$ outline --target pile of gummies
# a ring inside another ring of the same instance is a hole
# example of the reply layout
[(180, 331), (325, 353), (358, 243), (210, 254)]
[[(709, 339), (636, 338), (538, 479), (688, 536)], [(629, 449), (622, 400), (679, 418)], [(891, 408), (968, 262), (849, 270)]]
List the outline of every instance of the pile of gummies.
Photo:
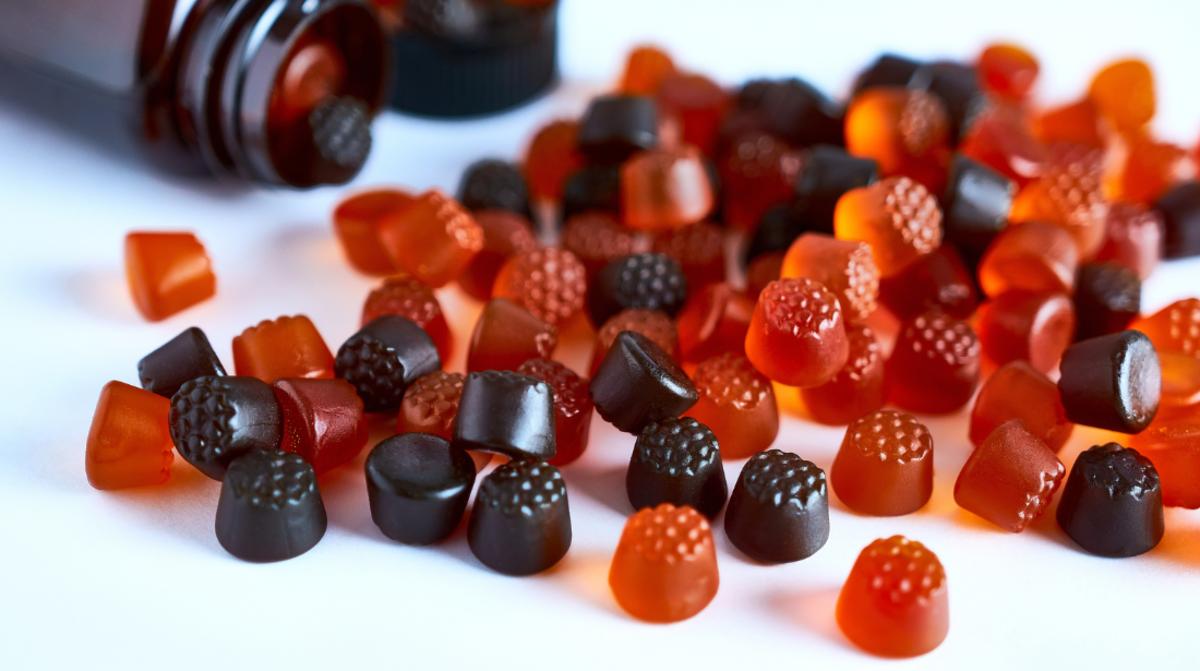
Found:
[[(1163, 506), (1200, 507), (1200, 299), (1190, 298), (1142, 315), (1141, 284), (1161, 258), (1200, 255), (1200, 157), (1151, 135), (1156, 102), (1152, 72), (1141, 60), (1121, 60), (1099, 70), (1078, 102), (1045, 110), (1030, 104), (1039, 62), (1018, 46), (993, 44), (972, 63), (881, 56), (860, 73), (844, 106), (800, 79), (755, 79), (734, 91), (678, 66), (660, 48), (639, 47), (630, 54), (616, 91), (593, 98), (580, 119), (557, 120), (537, 130), (521, 163), (486, 158), (466, 168), (456, 196), (383, 187), (347, 196), (334, 211), (334, 229), (352, 267), (383, 279), (364, 301), (361, 327), (333, 353), (302, 314), (263, 321), (233, 338), (234, 375), (228, 375), (200, 328), (189, 328), (138, 363), (141, 388), (114, 381), (102, 390), (87, 446), (88, 479), (100, 490), (166, 482), (174, 453), (222, 485), (214, 526), (221, 545), (240, 559), (274, 562), (313, 548), (327, 527), (317, 476), (355, 461), (368, 442), (368, 422), (395, 422), (395, 434), (371, 448), (364, 466), (372, 518), (383, 534), (403, 544), (431, 544), (454, 534), (471, 505), (466, 535), (481, 564), (508, 575), (532, 575), (559, 563), (571, 545), (568, 491), (560, 470), (585, 452), (593, 413), (634, 438), (625, 484), (632, 512), (613, 555), (609, 580), (615, 600), (634, 617), (659, 623), (686, 619), (705, 608), (719, 588), (711, 523), (722, 513), (727, 538), (745, 556), (762, 564), (800, 561), (820, 550), (829, 536), (828, 487), (852, 512), (877, 516), (908, 515), (926, 504), (933, 490), (933, 435), (917, 416), (970, 410), (969, 439), (974, 446), (953, 487), (957, 504), (1007, 532), (1020, 532), (1045, 512), (1060, 489), (1056, 523), (1086, 553), (1123, 558), (1150, 551), (1164, 535)], [(850, 570), (835, 615), (847, 638), (877, 655), (915, 655), (939, 646), (949, 626), (946, 574), (936, 555), (917, 541), (897, 536), (870, 543)], [(215, 283), (203, 246), (188, 233), (141, 233), (126, 239), (127, 274), (135, 300), (148, 318), (159, 319), (212, 294)], [(773, 448), (783, 403), (819, 423), (848, 427), (830, 472), (791, 452)], [(453, 284), (484, 305), (467, 343), (466, 373), (443, 369), (454, 340), (435, 290)], [(1077, 424), (1125, 434), (1127, 439), (1086, 449), (1068, 471), (1057, 455)], [(561, 334), (595, 338), (588, 370), (573, 370), (552, 358)], [(730, 494), (722, 461), (745, 460)]]

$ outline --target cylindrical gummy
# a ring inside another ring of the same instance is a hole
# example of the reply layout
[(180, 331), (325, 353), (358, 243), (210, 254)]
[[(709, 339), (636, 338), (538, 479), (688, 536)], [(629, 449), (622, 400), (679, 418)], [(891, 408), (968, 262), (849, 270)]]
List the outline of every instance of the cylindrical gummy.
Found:
[(421, 545), (433, 543), (448, 537), (459, 524), (466, 508), (476, 474), (474, 462), (465, 451), (436, 436), (424, 433), (409, 433), (388, 438), (374, 447), (366, 460), (365, 471), (371, 515), (376, 526), (389, 538), (403, 543)]
[(503, 298), (494, 298), (486, 303), (477, 320), (471, 338), (467, 355), (467, 371), (496, 370), (513, 370), (530, 358), (549, 357), (557, 345), (557, 328), (539, 318), (517, 303)]
[(464, 207), (472, 211), (493, 209), (509, 211), (530, 218), (528, 190), (524, 174), (518, 166), (507, 161), (496, 159), (482, 159), (468, 166), (461, 177), (457, 192), (457, 199)]
[(537, 358), (526, 361), (518, 368), (518, 372), (546, 382), (552, 390), (555, 415), (555, 433), (556, 455), (548, 461), (555, 466), (567, 464), (579, 458), (587, 447), (594, 407), (588, 389), (588, 381), (563, 364), (553, 360)]
[(1191, 180), (1177, 184), (1158, 199), (1155, 204), (1155, 209), (1162, 213), (1164, 234), (1163, 258), (1180, 258), (1200, 255), (1200, 181)]
[(772, 384), (767, 378), (757, 371), (743, 355), (730, 352), (701, 361), (692, 375), (700, 398), (687, 413), (710, 427), (720, 441), (722, 454), (731, 459), (745, 458), (769, 447), (775, 440), (779, 427), (779, 411)]
[(335, 368), (337, 376), (353, 384), (364, 403), (366, 412), (394, 412), (399, 408), (405, 389), (415, 379), (440, 368), (441, 364), (437, 349), (427, 333), (413, 321), (396, 315), (385, 315), (372, 321), (346, 340), (337, 353)]
[(515, 460), (499, 467), (485, 478), (480, 486), (469, 521), (468, 538), (472, 552), (484, 564), (501, 573), (518, 576), (535, 574), (556, 564), (568, 552), (572, 535), (566, 485), (557, 469), (541, 460)]
[(142, 388), (168, 398), (172, 397), (183, 383), (202, 376), (220, 376), (226, 373), (204, 332), (199, 327), (190, 327), (141, 359), (138, 364), (138, 374)]
[(825, 145), (816, 145), (805, 151), (801, 169), (794, 186), (794, 194), (797, 208), (804, 213), (803, 217), (809, 224), (814, 232), (832, 233), (834, 211), (838, 199), (850, 190), (867, 186), (875, 182), (879, 176), (878, 164), (870, 158), (853, 156), (840, 147)]
[(627, 521), (610, 566), (609, 585), (618, 604), (634, 617), (646, 621), (664, 623), (680, 621), (691, 617), (703, 610), (715, 596), (719, 585), (716, 553), (708, 519), (693, 509), (664, 503), (656, 507), (644, 509), (636, 513)]
[(1003, 293), (983, 304), (978, 311), (976, 321), (982, 351), (991, 362), (1000, 365), (1015, 361), (1024, 361), (1041, 373), (1049, 373), (1057, 367), (1063, 352), (1070, 345), (1076, 326), (1076, 311), (1069, 296), (1061, 293), (1036, 293), (1018, 290)]
[(959, 506), (976, 514), (1011, 532), (1020, 532), (1044, 512), (1063, 478), (1065, 469), (1052, 450), (1039, 438), (1028, 431), (1020, 420), (1013, 419), (999, 426), (972, 452), (960, 471), (954, 486), (954, 497)]
[(929, 430), (912, 415), (892, 410), (880, 410), (855, 421), (849, 425), (832, 467), (830, 480), (836, 494), (847, 507), (861, 514), (888, 516), (908, 514), (922, 507), (931, 497), (933, 485), (933, 439)]
[(299, 556), (316, 545), (325, 532), (327, 524), (326, 512), (316, 482), (316, 476), (312, 466), (297, 455), (271, 450), (255, 450), (236, 459), (230, 464), (222, 485), (216, 516), (216, 535), (222, 546), (233, 555), (243, 560), (263, 562), (284, 560)]
[(960, 154), (953, 157), (942, 202), (944, 214), (943, 224), (945, 241), (953, 245), (967, 260), (971, 268), (975, 267), (990, 244), (1008, 222), (1008, 216), (1015, 189), (1013, 181), (981, 163)]
[(789, 278), (770, 282), (759, 295), (746, 336), (745, 353), (756, 369), (774, 381), (790, 386), (817, 386), (830, 380), (846, 363), (849, 353), (842, 310), (836, 296), (820, 283), (808, 278)]
[(1089, 553), (1111, 557), (1128, 557), (1144, 553), (1157, 545), (1164, 533), (1162, 494), (1159, 475), (1151, 462), (1135, 450), (1113, 443), (1089, 448), (1078, 456), (1067, 479), (1057, 511), (1057, 523), (1079, 546)]
[(368, 441), (368, 427), (364, 416), (363, 405), (353, 386), (344, 380), (332, 379), (296, 379), (277, 380), (273, 387), (281, 412), (281, 450), (298, 454), (311, 464), (319, 474), (350, 461), (358, 455)]
[(465, 382), (454, 425), (452, 443), (465, 450), (480, 450), (501, 453), (515, 459), (531, 458), (548, 459), (556, 455), (556, 437), (552, 390), (547, 383), (539, 379), (511, 371), (491, 371), (471, 372)]
[(102, 389), (93, 417), (86, 444), (85, 469), (89, 484), (98, 489), (113, 489), (160, 484), (169, 478), (174, 452), (168, 426), (169, 401), (158, 394), (117, 381), (110, 381)]
[(797, 561), (811, 556), (825, 544), (829, 535), (828, 499), (825, 473), (814, 464), (794, 454), (772, 449), (752, 456), (744, 466), (729, 503), (725, 518), (725, 530), (731, 542), (748, 556), (759, 562), (776, 563)]
[(208, 477), (221, 481), (231, 461), (240, 456), (257, 449), (276, 450), (281, 445), (282, 422), (280, 408), (270, 385), (255, 378), (231, 376), (205, 376), (184, 383), (172, 398), (169, 416), (171, 437), (180, 455)]
[(972, 443), (977, 447), (999, 426), (1011, 420), (1020, 420), (1023, 426), (1054, 452), (1059, 452), (1074, 430), (1074, 424), (1068, 420), (1057, 385), (1046, 376), (1023, 361), (1014, 361), (1000, 367), (990, 375), (979, 391), (971, 414), (968, 434)]
[(688, 505), (712, 520), (724, 506), (728, 491), (717, 438), (708, 427), (691, 417), (666, 419), (648, 424), (637, 437), (626, 476), (626, 488), (629, 499), (635, 510), (657, 506), (663, 502), (680, 506)]
[(1068, 418), (1075, 423), (1126, 433), (1136, 433), (1147, 427), (1156, 415), (1161, 395), (1161, 368), (1155, 347), (1145, 335), (1138, 331), (1128, 330), (1081, 341), (1067, 348), (1062, 358), (1059, 388)]
[(641, 334), (626, 331), (619, 334), (592, 378), (589, 388), (596, 409), (602, 418), (626, 433), (638, 433), (649, 423), (678, 416), (695, 404), (699, 393), (684, 371), (658, 346)]
[(966, 405), (971, 398), (979, 382), (981, 365), (981, 347), (977, 336), (969, 323), (954, 318), (935, 308), (919, 315), (906, 323), (901, 330), (891, 355), (885, 366), (885, 379), (888, 401), (903, 409), (914, 412), (933, 414), (954, 412)]
[(1080, 267), (1077, 277), (1074, 298), (1076, 319), (1075, 340), (1081, 340), (1117, 332), (1126, 329), (1132, 321), (1140, 315), (1142, 284), (1136, 273), (1120, 264), (1110, 263), (1087, 263)]
[(658, 143), (659, 117), (656, 102), (650, 96), (609, 95), (593, 98), (583, 116), (577, 137), (577, 143), (580, 150), (590, 161), (600, 164), (621, 163), (636, 152), (654, 148)]

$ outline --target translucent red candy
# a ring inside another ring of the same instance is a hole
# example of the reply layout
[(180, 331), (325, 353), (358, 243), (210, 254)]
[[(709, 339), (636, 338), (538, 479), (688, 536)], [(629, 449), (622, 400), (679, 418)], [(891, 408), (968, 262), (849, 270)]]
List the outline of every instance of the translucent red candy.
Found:
[(673, 622), (687, 619), (704, 609), (717, 593), (719, 582), (716, 554), (708, 519), (690, 507), (663, 503), (656, 507), (643, 509), (628, 519), (610, 566), (609, 584), (615, 598), (622, 608), (636, 618), (652, 622)]
[(386, 275), (395, 271), (395, 266), (382, 244), (380, 233), (381, 222), (385, 217), (410, 205), (415, 198), (403, 190), (386, 188), (360, 192), (347, 197), (338, 203), (333, 213), (334, 231), (351, 266), (363, 273), (371, 275)]
[(1028, 431), (1020, 420), (1009, 420), (992, 431), (969, 456), (955, 481), (954, 496), (958, 505), (1011, 532), (1022, 532), (1028, 524), (1044, 513), (1065, 474), (1065, 468), (1052, 451), (1036, 436)]
[(565, 324), (583, 309), (586, 287), (586, 271), (583, 265), (570, 251), (551, 247), (542, 247), (513, 255), (505, 263), (497, 276), (493, 291), (494, 297), (507, 299), (521, 305), (538, 318), (554, 326)]
[(410, 275), (396, 275), (385, 279), (381, 285), (371, 290), (364, 303), (361, 322), (364, 326), (382, 316), (395, 315), (405, 317), (425, 330), (435, 344), (442, 362), (448, 360), (452, 351), (453, 337), (437, 297), (430, 286)]
[(591, 360), (591, 369), (593, 374), (621, 332), (630, 331), (643, 335), (674, 359), (679, 359), (679, 340), (676, 325), (665, 313), (659, 311), (634, 308), (621, 311), (605, 322), (597, 332)]
[(1131, 439), (1131, 446), (1152, 462), (1160, 477), (1164, 505), (1195, 509), (1200, 507), (1200, 419), (1193, 415), (1157, 421)]
[(680, 357), (684, 362), (696, 362), (726, 352), (743, 353), (746, 334), (754, 308), (754, 301), (728, 284), (723, 282), (710, 285), (690, 294), (688, 299), (676, 319)]
[(104, 490), (160, 484), (168, 480), (174, 456), (174, 445), (169, 432), (168, 419), (170, 400), (157, 394), (117, 381), (110, 381), (102, 389), (93, 417), (87, 440), (85, 469), (89, 483), (95, 488)]
[(126, 235), (124, 248), (126, 280), (135, 306), (145, 319), (152, 321), (162, 320), (186, 308), (212, 297), (216, 290), (216, 281), (206, 249), (194, 234), (186, 232), (131, 232)]
[(918, 257), (896, 274), (881, 281), (879, 287), (879, 301), (894, 314), (902, 319), (908, 319), (931, 308), (938, 308), (955, 317), (965, 319), (973, 314), (979, 302), (974, 280), (959, 254), (951, 244), (945, 243), (929, 254)]
[(618, 86), (620, 92), (635, 95), (653, 95), (657, 93), (664, 79), (676, 72), (676, 66), (668, 53), (660, 48), (650, 45), (639, 45), (630, 51)]
[(475, 220), (483, 231), (484, 239), (483, 247), (473, 258), (462, 275), (458, 279), (459, 285), (470, 295), (479, 300), (486, 300), (491, 297), (495, 279), (506, 260), (513, 255), (534, 250), (539, 245), (533, 234), (530, 222), (521, 215), (505, 210), (494, 209), (474, 212)]
[(1105, 184), (1106, 195), (1110, 200), (1131, 203), (1151, 204), (1175, 184), (1195, 178), (1197, 170), (1196, 163), (1188, 151), (1179, 145), (1157, 141), (1142, 131), (1122, 136), (1116, 143), (1118, 147), (1111, 152), (1119, 159), (1116, 167), (1110, 167)]
[(1156, 211), (1134, 204), (1117, 202), (1110, 204), (1107, 215), (1105, 240), (1096, 256), (1097, 261), (1112, 261), (1132, 270), (1144, 281), (1162, 259), (1163, 239), (1163, 216)]
[(657, 100), (661, 115), (676, 120), (680, 128), (682, 141), (699, 149), (704, 153), (710, 155), (714, 152), (718, 130), (730, 100), (729, 96), (722, 87), (707, 77), (698, 74), (673, 72), (665, 75), (660, 82), (657, 92)]
[(470, 214), (458, 203), (436, 189), (418, 195), (409, 206), (390, 213), (382, 219), (379, 230), (382, 244), (396, 267), (433, 287), (441, 287), (459, 276), (483, 246), (483, 232)]
[(686, 277), (689, 292), (697, 291), (706, 285), (725, 280), (726, 266), (724, 234), (720, 227), (710, 222), (700, 222), (660, 234), (654, 238), (652, 250), (672, 257), (680, 264)]
[(1025, 428), (1054, 452), (1060, 450), (1072, 433), (1074, 426), (1067, 418), (1057, 385), (1043, 374), (1022, 361), (1014, 361), (998, 368), (984, 383), (977, 396), (970, 420), (969, 435), (971, 441), (977, 448), (1000, 425), (1012, 420), (1019, 420)]
[(846, 149), (853, 155), (874, 159), (885, 176), (906, 176), (938, 192), (944, 181), (949, 152), (950, 119), (940, 99), (926, 91), (897, 87), (874, 87), (857, 94), (847, 108), (845, 120)]
[(927, 413), (947, 413), (956, 411), (969, 401), (980, 379), (980, 347), (979, 340), (969, 324), (936, 310), (918, 316), (904, 325), (886, 367), (887, 393), (889, 402), (909, 411)]
[(1028, 120), (1022, 110), (1007, 106), (993, 106), (979, 114), (966, 133), (958, 149), (962, 154), (983, 164), (1012, 179), (1019, 185), (1023, 185), (1040, 176), (1047, 157), (1047, 152), (1041, 141), (1034, 137)]
[(1038, 222), (1007, 226), (994, 240), (980, 262), (979, 273), (980, 284), (987, 296), (997, 296), (1010, 290), (1020, 290), (1036, 293), (1070, 293), (1074, 287), (1075, 277), (1080, 261), (1080, 254), (1070, 235), (1062, 227)]
[(606, 265), (613, 260), (634, 253), (636, 245), (636, 234), (620, 224), (611, 213), (591, 211), (574, 215), (567, 220), (561, 237), (561, 244), (564, 249), (574, 254), (584, 265), (589, 281)]
[(284, 379), (275, 382), (273, 389), (281, 414), (281, 450), (297, 454), (311, 464), (316, 473), (320, 474), (352, 460), (367, 443), (368, 429), (361, 401), (353, 385), (341, 379)]
[(862, 514), (888, 516), (908, 514), (922, 507), (931, 497), (933, 484), (933, 438), (928, 429), (912, 415), (892, 410), (880, 410), (859, 418), (849, 425), (832, 467), (830, 475), (831, 486), (838, 497), (849, 509)]
[(870, 248), (866, 243), (836, 239), (826, 235), (807, 233), (800, 236), (793, 242), (786, 253), (780, 273), (783, 278), (807, 277), (819, 281), (838, 297), (847, 320), (853, 322), (863, 321), (875, 309), (879, 291), (879, 273)]
[(1101, 120), (1097, 109), (1093, 102), (1085, 97), (1073, 103), (1042, 111), (1032, 121), (1032, 128), (1039, 141), (1046, 144), (1067, 143), (1097, 148), (1104, 148), (1106, 144), (1106, 135), (1109, 129)]
[(816, 421), (824, 424), (841, 425), (875, 411), (883, 406), (885, 390), (885, 369), (883, 349), (874, 332), (867, 325), (849, 325), (846, 329), (849, 346), (849, 357), (844, 367), (829, 381), (819, 386), (800, 389), (800, 395), (809, 416)]
[(1159, 351), (1158, 355), (1162, 374), (1162, 389), (1160, 405), (1160, 413), (1172, 413), (1194, 411), (1200, 412), (1200, 359), (1183, 353), (1170, 351)]
[(1033, 293), (1021, 291), (1009, 291), (987, 302), (979, 309), (977, 325), (983, 352), (991, 363), (1000, 365), (1013, 361), (1026, 361), (1035, 369), (1043, 373), (1049, 373), (1057, 367), (1063, 353), (1072, 341), (1076, 323), (1074, 307), (1070, 298), (1060, 293)]
[(556, 120), (540, 128), (532, 139), (526, 151), (524, 163), (524, 171), (530, 195), (535, 200), (557, 201), (562, 199), (564, 185), (569, 175), (582, 166), (583, 160), (577, 146), (578, 122), (571, 120)]
[(417, 378), (405, 390), (398, 415), (396, 429), (397, 433), (421, 432), (438, 436), (446, 440), (450, 440), (465, 379), (463, 374), (438, 370)]
[(561, 363), (542, 358), (528, 360), (517, 368), (518, 372), (544, 381), (551, 387), (554, 399), (556, 442), (556, 455), (548, 462), (556, 466), (568, 464), (579, 458), (587, 448), (591, 421), (594, 408), (588, 389), (588, 381)]
[(1093, 77), (1088, 92), (1088, 97), (1095, 105), (1098, 112), (1119, 131), (1126, 132), (1143, 128), (1153, 117), (1156, 110), (1156, 96), (1153, 75), (1148, 65), (1139, 59), (1126, 59), (1113, 62), (1102, 69)]
[(273, 320), (266, 320), (246, 329), (233, 339), (232, 345), (236, 375), (255, 377), (269, 383), (285, 378), (332, 378), (334, 374), (334, 357), (309, 317), (302, 315), (279, 317)]
[(754, 368), (744, 356), (736, 353), (724, 353), (705, 360), (698, 365), (692, 377), (700, 398), (687, 414), (711, 429), (718, 439), (721, 456), (727, 460), (748, 457), (769, 447), (774, 442), (779, 426), (779, 413), (771, 382)]
[(886, 277), (896, 274), (920, 256), (932, 252), (941, 244), (942, 234), (941, 226), (942, 214), (934, 197), (924, 186), (905, 177), (896, 177), (849, 191), (840, 198), (835, 209), (834, 222), (836, 237), (843, 240), (860, 240), (869, 245), (881, 276)]
[(786, 144), (770, 135), (758, 131), (736, 136), (726, 151), (719, 167), (724, 198), (724, 220), (728, 226), (746, 231), (755, 229), (764, 213), (772, 206), (791, 199), (794, 181), (801, 168), (800, 158)]
[(1079, 145), (1053, 145), (1040, 178), (1023, 187), (1014, 198), (1010, 215), (1013, 222), (1044, 222), (1063, 227), (1074, 239), (1082, 259), (1092, 259), (1104, 241), (1107, 205), (1102, 188), (1103, 151)]
[(993, 44), (986, 47), (980, 55), (977, 64), (982, 86), (988, 93), (1007, 100), (1020, 101), (1028, 97), (1039, 74), (1039, 65), (1037, 60), (1030, 52), (1019, 46), (1011, 44)]
[(1144, 333), (1151, 341), (1159, 352), (1176, 352), (1200, 358), (1200, 299), (1188, 298), (1173, 302), (1157, 312), (1134, 321), (1130, 328)]
[(714, 202), (712, 187), (702, 156), (694, 147), (687, 146), (677, 149), (659, 149), (639, 152), (621, 166), (621, 194), (622, 210), (625, 224), (633, 229), (654, 231), (671, 229), (699, 222), (711, 212)]
[(806, 278), (791, 278), (773, 281), (764, 288), (755, 307), (745, 341), (745, 354), (758, 370), (771, 379), (784, 385), (801, 387), (819, 385), (828, 381), (844, 366), (850, 352), (842, 312), (837, 297), (818, 281)]
[(850, 640), (869, 653), (889, 657), (906, 657), (924, 654), (938, 647), (947, 635), (949, 627), (949, 606), (945, 572), (937, 556), (920, 543), (901, 536), (875, 540), (861, 552), (840, 592), (836, 610), (839, 627)]
[(527, 360), (533, 358), (548, 358), (557, 345), (557, 329), (552, 325), (540, 319), (518, 304), (503, 298), (494, 298), (485, 305), (474, 327), (467, 355), (467, 371), (502, 370), (514, 370)]
[(753, 260), (746, 269), (746, 294), (755, 301), (769, 283), (780, 278), (783, 260), (786, 252), (772, 252), (760, 255)]

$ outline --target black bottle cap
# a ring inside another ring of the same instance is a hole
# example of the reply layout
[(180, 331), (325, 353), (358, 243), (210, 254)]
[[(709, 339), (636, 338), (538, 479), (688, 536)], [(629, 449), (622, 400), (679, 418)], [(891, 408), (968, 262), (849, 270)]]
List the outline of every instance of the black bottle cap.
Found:
[(516, 106), (536, 96), (553, 84), (557, 77), (557, 1), (536, 6), (499, 0), (413, 0), (405, 4), (403, 24), (390, 35), (393, 53), (391, 106), (398, 110), (422, 116), (443, 117), (467, 117), (496, 112)]

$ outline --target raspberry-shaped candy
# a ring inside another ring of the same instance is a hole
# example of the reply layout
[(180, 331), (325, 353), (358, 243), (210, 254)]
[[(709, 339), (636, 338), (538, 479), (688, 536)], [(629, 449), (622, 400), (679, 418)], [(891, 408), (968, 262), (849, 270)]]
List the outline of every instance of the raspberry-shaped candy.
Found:
[(927, 502), (932, 492), (933, 480), (933, 441), (929, 430), (911, 414), (889, 410), (881, 410), (860, 418), (849, 425), (832, 467), (831, 482), (835, 493), (851, 509), (864, 514), (877, 515), (901, 515), (915, 511)]
[(480, 561), (497, 571), (511, 575), (529, 575), (553, 566), (565, 555), (571, 543), (571, 529), (566, 486), (558, 469), (541, 460), (513, 460), (499, 467), (484, 479), (478, 491), (469, 523), (468, 538), (471, 549)]
[(751, 557), (759, 561), (773, 563), (796, 561), (812, 555), (826, 543), (829, 534), (828, 503), (825, 473), (814, 464), (792, 453), (772, 449), (757, 454), (747, 461), (738, 480), (725, 520), (726, 531), (734, 545)]
[(721, 181), (724, 192), (724, 218), (731, 227), (748, 231), (754, 229), (765, 212), (773, 206), (788, 201), (792, 194), (792, 185), (801, 168), (800, 159), (786, 144), (766, 133), (749, 132), (737, 137), (728, 148), (720, 165)]
[(337, 376), (353, 384), (362, 399), (367, 412), (391, 412), (398, 409), (406, 387), (417, 378), (440, 368), (440, 361), (436, 348), (426, 332), (410, 320), (400, 316), (386, 315), (372, 321), (346, 340), (339, 350), (335, 360), (335, 369)]
[(1188, 298), (1176, 301), (1155, 313), (1134, 322), (1130, 327), (1147, 335), (1159, 351), (1176, 352), (1200, 358), (1200, 299)]
[(825, 424), (846, 424), (881, 407), (884, 401), (885, 364), (882, 346), (872, 329), (863, 324), (855, 324), (846, 328), (849, 352), (846, 365), (827, 382), (819, 386), (801, 389), (801, 394), (805, 408), (812, 419)]
[(946, 143), (949, 130), (949, 118), (945, 108), (934, 95), (921, 91), (912, 90), (907, 92), (897, 120), (897, 130), (903, 149), (911, 156), (923, 156), (938, 147), (942, 146)]
[(886, 277), (896, 274), (919, 256), (930, 253), (942, 243), (942, 213), (934, 196), (922, 185), (905, 177), (893, 177), (874, 184), (849, 191), (839, 200), (835, 212), (835, 232), (838, 239), (863, 241), (869, 245), (881, 275)]
[(1159, 475), (1152, 463), (1137, 451), (1114, 443), (1095, 446), (1079, 454), (1068, 477), (1057, 511), (1057, 520), (1060, 526), (1077, 544), (1090, 553), (1112, 557), (1126, 557), (1144, 553), (1158, 544), (1164, 532), (1162, 495)]
[(708, 284), (723, 281), (725, 277), (725, 247), (723, 230), (715, 224), (708, 222), (699, 222), (660, 235), (654, 241), (652, 250), (672, 257), (682, 266), (691, 291), (697, 291)]
[(688, 284), (682, 268), (678, 262), (665, 254), (655, 253), (640, 253), (622, 257), (611, 262), (600, 271), (593, 286), (588, 290), (588, 313), (594, 325), (601, 325), (611, 317), (622, 310), (630, 308), (639, 308), (663, 311), (672, 317), (680, 310), (687, 296)]
[(483, 249), (483, 232), (469, 212), (455, 201), (435, 189), (419, 195), (409, 206), (390, 213), (381, 220), (379, 228), (380, 241), (397, 268), (435, 287), (443, 286), (458, 276), (467, 266), (476, 253)]
[(405, 391), (399, 413), (396, 429), (397, 433), (421, 432), (436, 435), (446, 440), (451, 438), (454, 420), (456, 416), (465, 378), (463, 374), (438, 370), (416, 379)]
[(1076, 145), (1059, 144), (1051, 147), (1050, 157), (1044, 166), (1041, 178), (1023, 188), (1014, 199), (1010, 217), (1015, 222), (1041, 221), (1062, 227), (1072, 235), (1083, 258), (1089, 259), (1095, 256), (1104, 242), (1108, 206), (1102, 188), (1104, 154), (1100, 149)]
[(789, 507), (804, 510), (815, 497), (823, 497), (826, 493), (826, 477), (824, 472), (814, 464), (794, 454), (773, 449), (761, 453), (748, 460), (743, 470), (743, 477), (747, 494), (757, 500), (778, 507)]
[(717, 438), (707, 426), (690, 417), (666, 419), (648, 424), (641, 432), (636, 442), (627, 473), (626, 484), (629, 499), (635, 510), (664, 503), (690, 506), (710, 518), (714, 518), (725, 504), (727, 489)]
[(618, 603), (634, 617), (651, 622), (672, 622), (687, 619), (704, 609), (716, 594), (719, 582), (715, 549), (708, 520), (694, 509), (666, 504), (642, 510), (629, 518), (614, 555), (609, 574), (609, 584)]
[(633, 232), (619, 224), (613, 215), (605, 212), (590, 211), (572, 216), (567, 220), (561, 238), (562, 247), (576, 256), (584, 265), (587, 271), (588, 278), (592, 278), (606, 265), (613, 260), (634, 253), (636, 242)]
[(961, 408), (969, 401), (980, 379), (980, 361), (981, 347), (977, 336), (969, 324), (935, 309), (919, 315), (905, 325), (900, 334), (891, 357), (887, 363), (888, 399), (903, 409), (927, 413), (949, 413)]
[(254, 450), (231, 462), (222, 487), (216, 517), (216, 534), (220, 543), (233, 555), (249, 561), (278, 561), (298, 556), (314, 546), (324, 534), (327, 524), (326, 512), (316, 485), (316, 476), (312, 466), (298, 455), (274, 450)]
[(728, 352), (701, 361), (692, 377), (700, 397), (697, 404), (689, 411), (690, 415), (710, 426), (721, 442), (723, 456), (730, 459), (745, 458), (769, 447), (778, 433), (779, 417), (777, 402), (770, 380), (757, 370), (744, 355)]
[(644, 336), (655, 344), (673, 359), (678, 359), (678, 336), (676, 324), (663, 312), (647, 309), (627, 309), (616, 314), (606, 321), (598, 330), (592, 356), (592, 371), (594, 372), (620, 333), (626, 331), (636, 332)]
[(1065, 469), (1052, 450), (1039, 438), (1028, 431), (1020, 420), (1011, 420), (998, 427), (971, 453), (956, 479), (953, 496), (960, 506), (1012, 532), (1019, 532), (1046, 510), (1065, 473)]
[(546, 382), (552, 390), (554, 399), (556, 443), (556, 455), (549, 461), (553, 465), (564, 465), (577, 459), (587, 447), (590, 425), (594, 407), (588, 389), (588, 381), (560, 362), (536, 357), (525, 362), (518, 367), (517, 372)]
[(502, 160), (492, 159), (484, 159), (470, 165), (464, 173), (459, 186), (458, 199), (462, 205), (470, 210), (501, 209), (516, 213), (526, 217), (530, 216), (528, 190), (524, 176), (518, 166)]
[(386, 278), (382, 284), (371, 290), (364, 303), (361, 324), (365, 325), (384, 315), (397, 315), (409, 319), (425, 330), (434, 342), (441, 357), (446, 360), (452, 351), (453, 337), (437, 297), (428, 285), (412, 276), (402, 274)]
[(255, 449), (275, 450), (280, 446), (281, 417), (279, 406), (270, 386), (256, 378), (207, 376), (194, 379), (182, 385), (172, 398), (169, 414), (170, 434), (180, 455), (203, 473), (214, 479), (221, 480), (230, 463), (239, 456)]
[(564, 324), (583, 308), (586, 286), (586, 269), (575, 255), (564, 249), (545, 247), (517, 254), (509, 258), (498, 274), (493, 291), (493, 297), (507, 298), (523, 306), (540, 319), (552, 325)]
[(786, 253), (780, 273), (782, 277), (807, 277), (819, 281), (838, 297), (847, 320), (857, 322), (866, 319), (875, 309), (879, 295), (880, 285), (879, 271), (869, 246), (861, 242), (838, 240), (822, 234), (808, 233), (800, 236), (793, 242)]
[(772, 380), (791, 386), (814, 386), (825, 383), (846, 363), (848, 348), (842, 311), (837, 297), (818, 281), (807, 278), (788, 278), (770, 282), (760, 293), (746, 338), (745, 347), (746, 355), (758, 370)]

